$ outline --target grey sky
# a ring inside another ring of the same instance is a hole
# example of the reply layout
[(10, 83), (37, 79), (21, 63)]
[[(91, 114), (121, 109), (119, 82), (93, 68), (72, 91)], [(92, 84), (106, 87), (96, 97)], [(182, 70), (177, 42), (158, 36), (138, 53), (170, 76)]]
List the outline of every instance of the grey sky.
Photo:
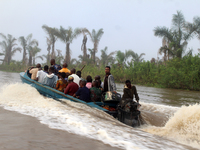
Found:
[[(153, 29), (157, 26), (163, 26), (170, 27), (172, 16), (178, 10), (182, 11), (185, 17), (186, 21), (192, 22), (194, 16), (200, 16), (199, 10), (200, 2), (199, 0), (98, 0), (100, 1), (94, 0), (0, 0), (0, 32), (4, 34), (10, 34), (17, 38), (20, 36), (26, 36), (31, 33), (33, 34), (33, 38), (39, 40), (39, 46), (42, 50), (41, 55), (47, 53), (46, 48), (47, 48), (45, 35), (47, 36), (41, 26), (45, 24), (51, 27), (60, 28), (60, 25), (67, 29), (70, 25), (73, 29), (79, 27), (85, 27), (92, 31), (92, 29), (98, 30), (103, 27), (104, 33), (99, 44), (97, 56), (100, 57), (100, 50), (108, 46), (108, 52), (119, 50), (123, 51), (131, 49), (137, 53), (145, 53), (144, 59), (149, 61), (152, 57), (156, 58), (158, 50), (161, 45), (162, 39), (154, 36)], [(74, 40), (70, 47), (72, 54), (72, 58), (76, 58), (81, 54), (82, 34), (76, 39)], [(196, 50), (200, 47), (200, 41), (196, 39), (189, 41), (188, 48), (193, 48), (195, 54), (199, 51)], [(58, 40), (54, 48), (62, 50), (64, 56), (65, 52), (65, 44)], [(22, 53), (16, 53), (14, 58), (18, 60), (22, 60)], [(93, 48), (93, 44), (88, 37), (87, 48)]]

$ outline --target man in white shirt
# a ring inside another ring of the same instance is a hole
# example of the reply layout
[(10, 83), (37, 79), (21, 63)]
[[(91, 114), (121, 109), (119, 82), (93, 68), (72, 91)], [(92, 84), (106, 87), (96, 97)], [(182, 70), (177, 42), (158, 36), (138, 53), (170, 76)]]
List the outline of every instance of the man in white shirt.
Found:
[(73, 68), (71, 71), (71, 75), (69, 76), (71, 76), (75, 79), (72, 81), (79, 85), (80, 77), (79, 76), (74, 73), (76, 73), (76, 69)]
[(37, 82), (43, 83), (44, 78), (48, 73), (48, 67), (46, 64), (44, 67), (44, 72), (43, 70), (39, 70), (37, 73), (36, 77), (36, 81), (39, 81)]

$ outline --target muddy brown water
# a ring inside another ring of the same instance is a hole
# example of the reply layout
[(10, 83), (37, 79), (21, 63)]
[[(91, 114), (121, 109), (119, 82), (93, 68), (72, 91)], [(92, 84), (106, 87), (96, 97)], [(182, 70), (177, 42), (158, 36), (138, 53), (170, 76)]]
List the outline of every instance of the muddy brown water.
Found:
[[(195, 116), (196, 120), (191, 116), (186, 115), (200, 108), (198, 104), (200, 99), (200, 95), (198, 91), (193, 91), (170, 89), (155, 88), (136, 85), (140, 99), (142, 117), (146, 120), (147, 124), (139, 128), (131, 128), (118, 122), (108, 115), (93, 109), (87, 108), (81, 105), (70, 103), (65, 106), (51, 99), (41, 97), (33, 88), (21, 83), (21, 80), (18, 73), (0, 72), (0, 85), (2, 89), (0, 91), (0, 111), (1, 113), (0, 118), (1, 122), (0, 127), (0, 149), (191, 149), (200, 148), (199, 137), (194, 134), (190, 134), (192, 130), (197, 130), (200, 125), (198, 118), (198, 116), (200, 121), (200, 115)], [(117, 84), (117, 91), (122, 94), (123, 92), (123, 84)], [(181, 111), (185, 112), (184, 116), (180, 115)], [(189, 125), (194, 127), (190, 130)]]

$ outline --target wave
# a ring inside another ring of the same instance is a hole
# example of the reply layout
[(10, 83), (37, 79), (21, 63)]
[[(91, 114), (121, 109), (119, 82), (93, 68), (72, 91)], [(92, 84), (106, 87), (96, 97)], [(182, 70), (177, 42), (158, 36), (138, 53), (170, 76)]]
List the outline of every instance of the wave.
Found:
[(196, 105), (183, 106), (176, 111), (169, 119), (163, 127), (149, 126), (144, 128), (143, 130), (148, 132), (154, 134), (161, 136), (171, 138), (169, 139), (175, 140), (181, 143), (189, 145), (199, 149), (200, 147), (200, 105), (198, 104), (194, 104)]
[[(113, 117), (102, 111), (82, 104), (69, 101), (70, 102), (62, 103), (54, 100), (40, 95), (36, 89), (26, 84), (16, 83), (14, 84), (4, 85), (0, 92), (0, 105), (9, 110), (19, 112), (19, 113), (35, 117), (42, 123), (48, 125), (50, 128), (63, 130), (80, 135), (93, 139), (101, 141), (114, 147), (118, 147), (129, 150), (132, 149), (186, 149), (186, 147), (173, 141), (158, 137), (154, 135), (143, 131), (139, 128), (133, 128), (125, 125), (113, 118)], [(146, 108), (145, 104), (141, 104)]]

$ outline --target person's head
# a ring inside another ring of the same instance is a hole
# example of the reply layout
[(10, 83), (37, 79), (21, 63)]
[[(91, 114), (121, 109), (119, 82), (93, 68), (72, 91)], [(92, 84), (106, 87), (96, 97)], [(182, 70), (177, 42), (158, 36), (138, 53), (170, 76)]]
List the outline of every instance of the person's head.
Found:
[(106, 66), (105, 68), (105, 72), (106, 74), (110, 74), (110, 66)]
[(69, 78), (67, 77), (71, 74), (67, 72), (66, 74), (66, 78)]
[(38, 71), (42, 70), (42, 67), (41, 67), (37, 69), (40, 70)]
[(63, 68), (67, 68), (68, 67), (67, 63), (64, 63), (63, 66)]
[(41, 68), (41, 64), (38, 63), (36, 66), (36, 68)]
[(73, 82), (74, 78), (72, 76), (68, 76), (68, 82)]
[(100, 80), (101, 79), (99, 75), (97, 75), (96, 77), (95, 75), (95, 80)]
[(51, 65), (55, 65), (55, 59), (51, 59), (50, 62)]
[(66, 73), (64, 72), (62, 72), (60, 76), (62, 78), (60, 79), (65, 79), (66, 77)]
[(92, 82), (92, 78), (89, 74), (86, 78), (87, 83), (88, 82)]
[(99, 88), (101, 84), (101, 80), (95, 80), (97, 84), (98, 89)]
[(74, 69), (71, 69), (71, 74), (75, 74), (76, 73), (76, 69), (72, 68)]
[(81, 71), (77, 71), (76, 73), (77, 77), (78, 75), (80, 79), (81, 77)]
[(50, 67), (49, 70), (49, 74), (54, 73), (54, 69), (55, 71), (54, 67)]
[(57, 74), (58, 78), (61, 78), (61, 72), (58, 72)]
[(44, 67), (44, 71), (48, 72), (48, 67), (49, 69), (48, 65), (45, 65)]
[(126, 80), (125, 83), (128, 88), (131, 88), (131, 81), (130, 80)]
[(97, 81), (93, 81), (92, 83), (92, 87), (98, 87), (98, 82)]
[(86, 85), (86, 81), (84, 80), (83, 79), (80, 83), (80, 87), (85, 87)]

